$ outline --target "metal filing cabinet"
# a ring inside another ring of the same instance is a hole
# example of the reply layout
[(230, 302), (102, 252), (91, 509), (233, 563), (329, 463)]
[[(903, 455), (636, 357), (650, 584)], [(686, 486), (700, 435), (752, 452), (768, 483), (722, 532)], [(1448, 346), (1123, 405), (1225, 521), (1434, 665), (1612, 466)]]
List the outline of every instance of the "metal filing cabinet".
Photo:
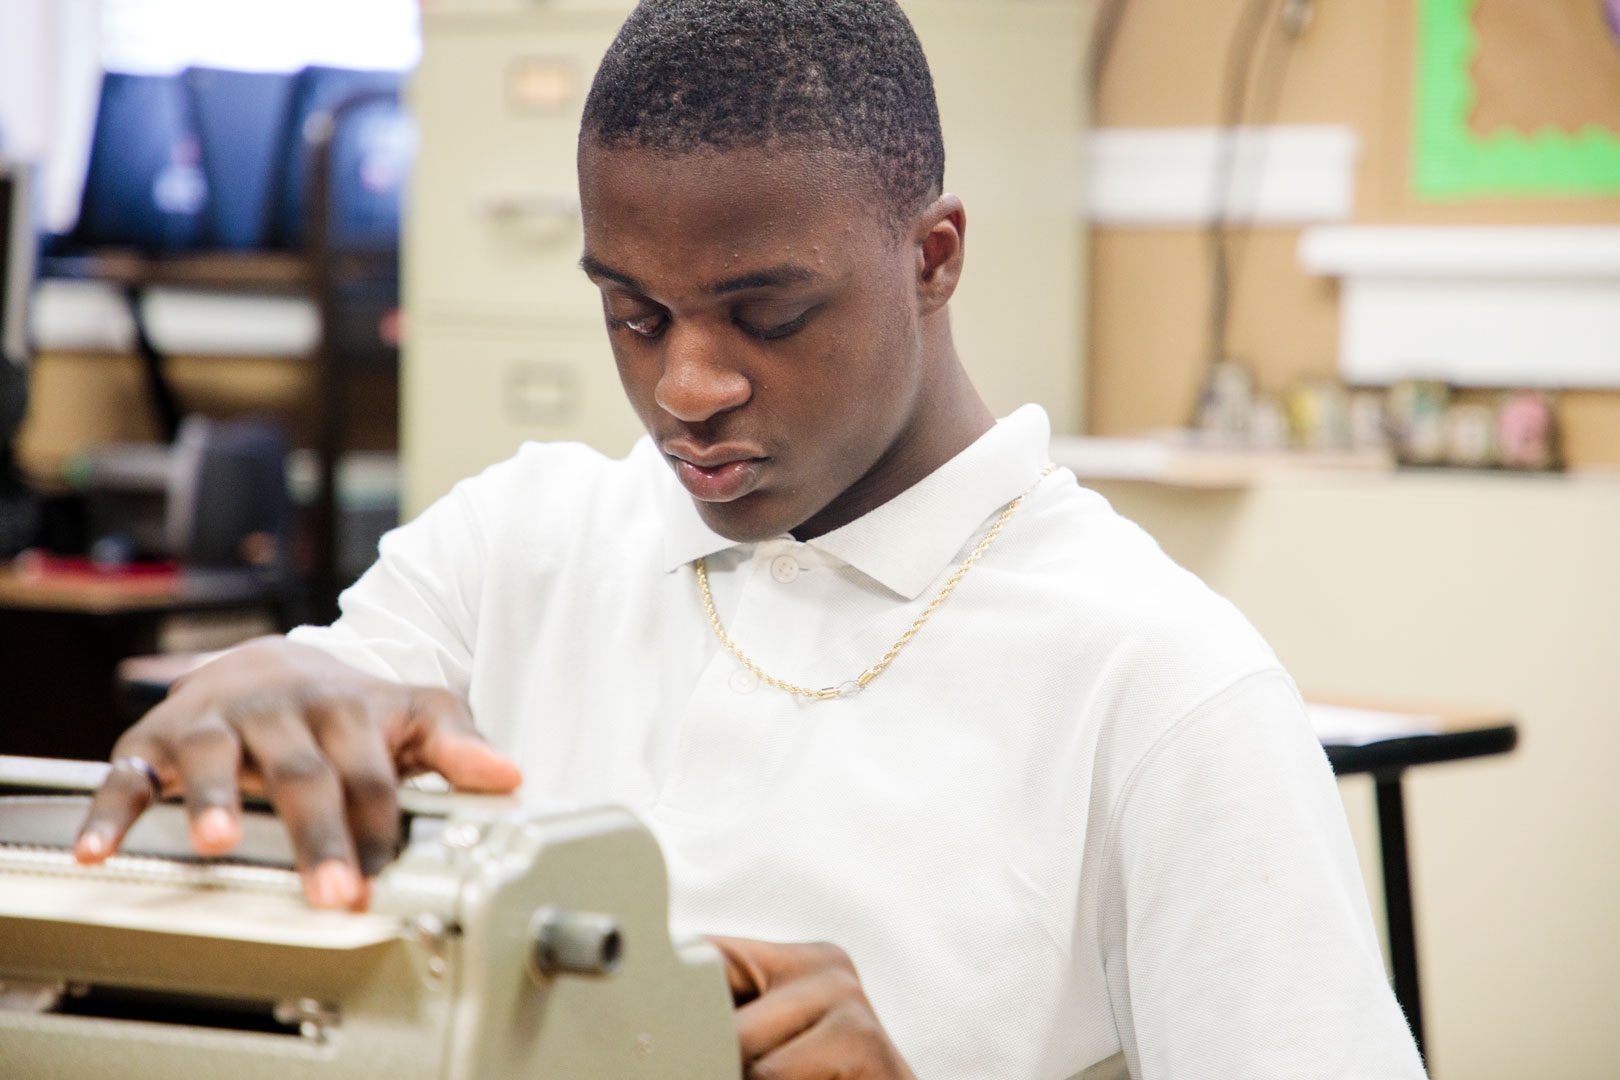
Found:
[[(422, 137), (405, 234), (405, 299), (410, 328), (403, 361), (403, 460), (407, 514), (416, 513), (457, 481), (511, 455), (524, 440), (584, 440), (613, 455), (626, 451), (642, 430), (622, 396), (602, 323), (599, 296), (576, 266), (582, 244), (575, 172), (576, 132), (595, 66), (633, 5), (627, 0), (426, 0), (423, 6), (423, 57), (409, 92)], [(1083, 231), (1077, 218), (1080, 138), (1086, 119), (1083, 61), (1092, 0), (913, 0), (905, 5), (928, 52), (939, 95), (947, 148), (947, 187), (963, 196), (969, 215), (967, 270), (952, 311), (957, 344), (973, 377), (998, 415), (1032, 399), (1046, 406), (1059, 433), (1078, 430), (1082, 403)]]

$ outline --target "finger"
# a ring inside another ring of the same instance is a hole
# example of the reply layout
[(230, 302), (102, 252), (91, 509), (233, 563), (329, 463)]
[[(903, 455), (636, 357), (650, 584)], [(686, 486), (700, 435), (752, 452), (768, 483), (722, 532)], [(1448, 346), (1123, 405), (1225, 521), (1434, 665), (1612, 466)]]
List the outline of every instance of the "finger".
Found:
[(771, 981), (766, 970), (756, 959), (756, 950), (766, 943), (722, 936), (709, 936), (709, 940), (721, 954), (729, 987), (735, 1003), (739, 1005), (761, 996), (769, 986)]
[[(155, 794), (149, 779), (137, 769), (115, 768), (110, 770), (92, 798), (85, 818), (74, 844), (74, 854), (77, 861), (87, 865), (99, 864), (115, 853), (131, 826), (154, 800)], [(114, 750), (114, 759), (136, 756), (154, 766), (162, 777), (166, 772), (167, 756), (157, 741), (131, 733), (120, 739)]]
[(892, 1075), (876, 1069), (878, 1059), (872, 1057), (863, 1043), (846, 1037), (828, 1015), (824, 1015), (805, 1031), (754, 1061), (745, 1060), (744, 1080), (838, 1080), (843, 1077)]
[(495, 751), (477, 731), (467, 706), (459, 697), (445, 690), (420, 688), (411, 691), (402, 743), (396, 750), (395, 757), (405, 771), (436, 771), (458, 791), (508, 794), (521, 785), (522, 777), (516, 765)]
[(788, 982), (738, 1009), (735, 1018), (744, 1063), (752, 1063), (810, 1029), (837, 1003), (852, 991), (850, 987), (838, 985), (836, 975), (824, 972), (810, 977)]
[(192, 846), (200, 855), (213, 856), (227, 854), (241, 842), (242, 834), (239, 777), (242, 761), (242, 750), (239, 738), (218, 713), (212, 713), (174, 740), (174, 758), (188, 813)]
[(726, 961), (734, 996), (745, 994), (763, 995), (776, 986), (824, 970), (836, 970), (855, 976), (854, 965), (845, 951), (831, 943), (782, 943), (717, 936), (708, 938), (721, 952)]
[(400, 842), (401, 820), (397, 794), (397, 776), (379, 725), (364, 706), (329, 703), (311, 717), (313, 732), (322, 752), (335, 770), (344, 794), (347, 819), (364, 877), (373, 877), (397, 856)]
[(235, 723), (266, 787), (266, 791), (291, 840), (307, 898), (313, 907), (344, 908), (357, 904), (362, 892), (354, 846), (347, 824), (343, 794), (336, 772), (321, 752), (301, 713), (288, 709), (242, 717)]

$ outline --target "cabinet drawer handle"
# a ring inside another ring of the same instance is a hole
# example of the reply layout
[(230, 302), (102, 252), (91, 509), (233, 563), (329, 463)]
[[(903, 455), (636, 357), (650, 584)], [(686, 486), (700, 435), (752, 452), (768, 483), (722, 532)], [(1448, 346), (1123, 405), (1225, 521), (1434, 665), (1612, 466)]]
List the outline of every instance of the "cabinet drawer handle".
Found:
[(501, 195), (485, 199), (480, 205), (481, 213), (496, 227), (512, 231), (538, 242), (555, 242), (572, 235), (580, 219), (578, 200), (560, 196), (528, 195)]

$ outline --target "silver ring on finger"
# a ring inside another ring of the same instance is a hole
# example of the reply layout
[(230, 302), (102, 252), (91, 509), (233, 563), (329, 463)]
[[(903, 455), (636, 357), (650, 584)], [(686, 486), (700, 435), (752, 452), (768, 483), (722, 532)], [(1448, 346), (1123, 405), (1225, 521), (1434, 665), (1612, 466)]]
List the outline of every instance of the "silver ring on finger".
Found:
[(147, 782), (150, 798), (156, 802), (161, 792), (161, 783), (157, 771), (153, 765), (139, 756), (125, 755), (114, 759), (111, 764), (111, 771), (125, 770), (137, 774)]

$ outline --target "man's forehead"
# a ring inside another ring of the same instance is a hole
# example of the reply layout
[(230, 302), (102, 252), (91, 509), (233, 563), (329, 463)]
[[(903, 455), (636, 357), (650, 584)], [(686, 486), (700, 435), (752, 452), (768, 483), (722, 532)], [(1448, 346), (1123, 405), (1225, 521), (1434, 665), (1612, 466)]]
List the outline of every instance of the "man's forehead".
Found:
[(646, 295), (695, 291), (710, 295), (803, 284), (843, 275), (851, 262), (877, 253), (875, 245), (888, 239), (871, 187), (845, 169), (825, 167), (813, 153), (772, 154), (760, 148), (671, 154), (648, 148), (582, 147), (580, 173), (585, 245), (581, 266), (599, 281), (611, 281)]
[(883, 211), (882, 201), (869, 176), (842, 154), (795, 146), (753, 146), (730, 149), (705, 148), (675, 152), (640, 146), (606, 146), (588, 142), (582, 146), (579, 159), (581, 196), (589, 227), (666, 227), (687, 220), (695, 227), (718, 232), (730, 228), (745, 232), (817, 229), (821, 231), (866, 228)]

